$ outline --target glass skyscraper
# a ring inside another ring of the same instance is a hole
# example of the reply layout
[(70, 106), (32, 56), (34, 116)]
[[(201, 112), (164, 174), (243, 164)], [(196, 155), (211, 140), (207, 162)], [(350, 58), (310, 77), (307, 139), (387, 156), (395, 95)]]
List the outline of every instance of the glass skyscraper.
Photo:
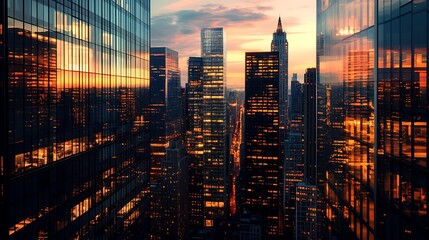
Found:
[(163, 194), (164, 188), (160, 185), (162, 173), (161, 165), (166, 159), (166, 151), (169, 145), (170, 140), (176, 138), (182, 141), (182, 111), (179, 60), (179, 53), (173, 50), (165, 47), (155, 47), (150, 49), (150, 104), (148, 110), (150, 114), (150, 156), (151, 166), (150, 174), (151, 206), (150, 214), (151, 222), (151, 228), (150, 239), (161, 239), (165, 233), (163, 220), (166, 213), (162, 208), (160, 199)]
[(281, 152), (280, 145), (280, 128), (279, 123), (280, 107), (279, 52), (247, 52), (246, 57), (245, 105), (244, 138), (245, 150), (241, 176), (243, 193), (242, 211), (262, 217), (267, 225), (267, 235), (269, 239), (279, 239), (283, 234), (283, 172), (283, 159), (279, 157)]
[(222, 217), (227, 215), (229, 208), (228, 194), (229, 158), (229, 144), (227, 140), (227, 116), (225, 96), (226, 92), (226, 73), (225, 68), (226, 58), (224, 32), (223, 28), (206, 28), (201, 30), (201, 55), (203, 63), (203, 102), (202, 111), (203, 149), (203, 205), (204, 227), (212, 227), (214, 223), (214, 219), (220, 216)]
[(429, 114), (427, 62), (428, 50), (428, 2), (420, 0), (408, 1), (391, 1), (379, 2), (377, 9), (377, 46), (376, 50), (377, 76), (376, 98), (377, 102), (376, 118), (377, 164), (377, 222), (377, 238), (382, 239), (426, 239), (429, 234), (428, 195), (429, 174), (428, 161), (428, 120)]
[(327, 200), (326, 214), (332, 227), (334, 235), (363, 239), (426, 239), (428, 234), (427, 192), (429, 179), (427, 162), (428, 144), (428, 111), (427, 88), (428, 2), (419, 0), (357, 1), (338, 0), (334, 1), (319, 0), (318, 4), (317, 51), (320, 74), (318, 87), (324, 99), (318, 107), (325, 112), (324, 120), (317, 122), (325, 126), (326, 139), (317, 146), (327, 154), (318, 155), (318, 163), (323, 163), (327, 171), (323, 173), (326, 181), (324, 192)]
[(1, 110), (2, 114), (0, 127), (1, 143), (0, 151), (1, 211), (0, 239), (7, 239), (127, 238), (143, 238), (147, 232), (147, 227), (149, 166), (148, 145), (148, 117), (142, 110), (147, 106), (149, 83), (150, 0), (98, 1), (9, 0), (0, 2), (0, 46)]
[(329, 100), (319, 102), (318, 109), (326, 109), (327, 114), (326, 119), (319, 114), (318, 124), (325, 124), (326, 131), (324, 140), (318, 143), (319, 151), (325, 151), (325, 155), (318, 155), (319, 175), (323, 176), (325, 185), (323, 191), (326, 198), (326, 214), (332, 228), (332, 234), (346, 238), (375, 239), (375, 192), (374, 129), (375, 104), (374, 97), (374, 58), (375, 38), (374, 17), (375, 5), (373, 0), (359, 1), (348, 1), (344, 0), (326, 1), (319, 0), (317, 5), (318, 11), (317, 31), (318, 37), (318, 60), (319, 68), (318, 84), (319, 95), (326, 92), (327, 87), (332, 90)]

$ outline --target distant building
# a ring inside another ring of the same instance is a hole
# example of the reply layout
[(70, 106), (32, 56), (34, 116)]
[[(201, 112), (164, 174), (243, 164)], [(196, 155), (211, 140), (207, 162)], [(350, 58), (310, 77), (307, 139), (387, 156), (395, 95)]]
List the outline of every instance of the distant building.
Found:
[(149, 107), (150, 117), (150, 148), (151, 170), (150, 174), (151, 198), (151, 208), (150, 212), (151, 222), (151, 230), (150, 239), (161, 239), (165, 233), (162, 228), (164, 224), (162, 221), (165, 214), (161, 208), (160, 203), (160, 198), (162, 195), (162, 189), (160, 185), (162, 173), (161, 164), (165, 161), (167, 147), (171, 139), (176, 138), (182, 139), (182, 108), (181, 97), (180, 74), (178, 63), (178, 52), (164, 47), (151, 48), (151, 53), (150, 62), (151, 66), (150, 87), (150, 103)]
[(161, 239), (181, 240), (188, 239), (189, 220), (188, 197), (188, 160), (185, 149), (180, 138), (170, 140), (166, 153), (166, 158), (161, 162), (160, 203), (160, 213), (161, 221), (160, 230)]
[(245, 122), (244, 135), (245, 153), (242, 168), (242, 187), (244, 200), (242, 210), (247, 211), (252, 214), (261, 216), (267, 224), (267, 237), (270, 239), (276, 239), (283, 235), (283, 202), (282, 197), (283, 189), (283, 159), (281, 158), (279, 117), (280, 107), (279, 56), (279, 52), (247, 52), (246, 57), (245, 106)]
[(304, 181), (304, 140), (303, 117), (303, 85), (296, 80), (296, 75), (295, 73), (291, 84), (290, 111), (289, 110), (290, 118), (290, 124), (288, 138), (285, 142), (284, 180), (285, 222), (285, 238), (293, 238), (295, 229), (295, 192), (297, 183)]
[(287, 137), (288, 121), (288, 60), (288, 46), (287, 35), (283, 28), (281, 18), (279, 17), (276, 31), (273, 34), (273, 38), (271, 44), (271, 51), (279, 53), (279, 67), (280, 89), (279, 93), (280, 97), (280, 117), (279, 121), (280, 131), (281, 145)]
[(304, 124), (304, 178), (306, 183), (312, 185), (317, 185), (317, 168), (316, 153), (317, 149), (316, 144), (316, 124), (317, 120), (316, 115), (317, 112), (316, 107), (316, 85), (317, 87), (316, 78), (316, 68), (310, 68), (306, 70), (304, 77), (303, 95), (304, 103), (303, 109), (304, 108), (303, 114)]
[(298, 183), (296, 186), (296, 216), (295, 225), (296, 223), (295, 238), (297, 240), (316, 240), (323, 239), (321, 235), (321, 221), (320, 219), (321, 215), (319, 210), (322, 206), (320, 204), (320, 198), (318, 189), (315, 185), (311, 185), (304, 183)]
[(203, 63), (203, 104), (202, 109), (203, 152), (203, 209), (204, 227), (209, 228), (213, 226), (215, 218), (227, 216), (229, 209), (229, 146), (227, 133), (228, 125), (227, 117), (226, 94), (226, 82), (225, 71), (226, 57), (224, 32), (223, 28), (205, 28), (201, 30), (201, 55)]
[(187, 100), (188, 128), (186, 134), (186, 142), (187, 152), (189, 156), (189, 190), (190, 212), (189, 216), (191, 229), (198, 229), (203, 227), (203, 165), (203, 156), (204, 152), (203, 143), (203, 68), (203, 62), (202, 58), (196, 57), (191, 57), (188, 61), (188, 69)]
[(240, 218), (239, 223), (239, 233), (238, 240), (262, 240), (266, 238), (266, 222), (262, 217), (258, 216), (254, 216), (247, 214), (245, 214)]

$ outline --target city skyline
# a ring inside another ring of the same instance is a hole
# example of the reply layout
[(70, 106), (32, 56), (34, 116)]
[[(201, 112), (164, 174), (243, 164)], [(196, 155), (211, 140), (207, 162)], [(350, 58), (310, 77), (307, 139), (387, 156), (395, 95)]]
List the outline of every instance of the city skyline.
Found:
[(298, 79), (302, 83), (305, 69), (316, 65), (316, 39), (316, 1), (276, 0), (259, 1), (251, 0), (239, 0), (232, 2), (225, 0), (214, 1), (170, 0), (163, 1), (154, 1), (152, 5), (152, 46), (166, 46), (181, 52), (179, 64), (182, 71), (182, 87), (185, 83), (187, 75), (186, 68), (188, 57), (201, 55), (198, 42), (199, 29), (206, 27), (224, 27), (227, 38), (227, 88), (244, 89), (245, 76), (244, 72), (245, 52), (269, 51), (271, 46), (272, 34), (276, 27), (279, 16), (282, 18), (283, 28), (287, 35), (290, 47), (289, 54), (289, 74), (298, 73)]
[(28, 239), (257, 240), (322, 240), (326, 239), (383, 240), (426, 239), (429, 234), (428, 194), (429, 184), (429, 83), (427, 57), (429, 53), (429, 0), (316, 0), (311, 1), (207, 0), (168, 0), (160, 1), (140, 0), (0, 0), (0, 165), (0, 239)]

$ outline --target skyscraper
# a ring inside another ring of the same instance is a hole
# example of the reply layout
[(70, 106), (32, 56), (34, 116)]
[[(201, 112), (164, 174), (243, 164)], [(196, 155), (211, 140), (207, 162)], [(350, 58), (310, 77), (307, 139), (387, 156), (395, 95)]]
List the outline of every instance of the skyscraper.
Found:
[(1, 210), (0, 239), (56, 239), (79, 238), (83, 239), (104, 238), (145, 238), (147, 230), (149, 162), (148, 149), (148, 116), (142, 112), (147, 103), (149, 86), (150, 0), (140, 0), (119, 4), (113, 1), (0, 1), (0, 37), (1, 115), (0, 133), (1, 137), (0, 158)]
[(393, 1), (391, 6), (379, 3), (376, 26), (378, 38), (376, 52), (369, 57), (375, 58), (377, 66), (376, 77), (376, 87), (370, 88), (376, 90), (377, 101), (376, 116), (376, 154), (377, 190), (376, 223), (378, 223), (376, 236), (380, 239), (426, 239), (429, 234), (428, 193), (429, 176), (428, 159), (429, 140), (428, 123), (429, 112), (427, 63), (428, 49), (428, 6), (427, 1)]
[(316, 136), (317, 110), (316, 108), (317, 100), (316, 68), (308, 68), (304, 76), (303, 93), (303, 133), (304, 153), (303, 176), (304, 180), (296, 185), (295, 198), (296, 203), (295, 222), (295, 237), (297, 240), (306, 239), (323, 239), (322, 225), (324, 225), (323, 216), (323, 209), (322, 202), (318, 185), (322, 187), (324, 186), (318, 183), (320, 178), (319, 176), (317, 158)]
[(203, 205), (204, 227), (212, 227), (215, 218), (226, 216), (229, 206), (228, 196), (229, 154), (227, 136), (227, 117), (225, 96), (226, 91), (225, 58), (226, 60), (224, 34), (223, 28), (206, 28), (201, 30), (201, 55), (203, 62), (203, 98), (202, 117), (203, 123), (202, 127), (203, 133), (203, 146), (204, 150), (203, 159)]
[(287, 137), (288, 119), (288, 112), (287, 114), (288, 108), (288, 44), (286, 32), (283, 29), (281, 18), (279, 17), (276, 31), (273, 33), (273, 37), (271, 45), (271, 51), (279, 52), (279, 65), (280, 87), (280, 100), (281, 98), (280, 107), (280, 118), (279, 122), (281, 138), (281, 145)]
[(289, 117), (290, 119), (296, 116), (302, 115), (303, 111), (303, 87), (301, 83), (297, 80), (297, 75), (298, 74), (294, 73), (292, 78), (291, 85), (291, 89), (290, 102), (289, 106), (290, 108), (289, 113)]
[(161, 164), (165, 161), (166, 153), (170, 140), (176, 138), (182, 140), (182, 113), (180, 76), (180, 72), (178, 62), (178, 53), (171, 49), (163, 47), (151, 48), (150, 57), (150, 103), (149, 107), (150, 117), (150, 152), (151, 168), (150, 175), (151, 197), (151, 208), (150, 212), (151, 222), (151, 228), (150, 239), (162, 239), (165, 233), (162, 227), (166, 225), (163, 222), (165, 214), (161, 205), (161, 199), (163, 188), (160, 186), (162, 173)]
[(178, 52), (165, 47), (157, 47), (151, 48), (150, 55), (150, 105), (149, 104), (151, 120), (150, 129), (151, 180), (151, 184), (155, 184), (159, 182), (161, 173), (160, 171), (162, 159), (164, 160), (169, 141), (174, 138), (181, 137), (181, 123), (182, 119), (181, 102), (180, 72), (178, 58)]
[(317, 110), (316, 109), (316, 68), (308, 68), (304, 76), (303, 95), (304, 102), (303, 106), (304, 132), (304, 179), (307, 184), (314, 185), (318, 185), (316, 152), (317, 151), (316, 144), (316, 124), (317, 120), (316, 115)]
[(316, 185), (311, 185), (304, 182), (296, 184), (296, 205), (295, 228), (295, 240), (314, 240), (325, 239), (321, 237), (321, 231), (320, 212), (319, 210), (321, 207), (319, 203), (320, 201), (319, 191)]
[(288, 138), (285, 142), (284, 178), (284, 191), (285, 213), (285, 238), (294, 238), (295, 226), (296, 199), (295, 196), (296, 184), (304, 181), (304, 151), (303, 106), (303, 84), (298, 82), (296, 74), (295, 73), (293, 79), (291, 82), (291, 92), (290, 103), (289, 120), (290, 124)]
[(188, 239), (187, 236), (189, 219), (188, 198), (188, 160), (185, 147), (182, 145), (182, 141), (180, 138), (170, 139), (169, 146), (166, 150), (166, 158), (161, 162), (160, 199), (160, 217), (161, 219), (159, 227), (160, 231), (159, 237), (162, 239), (181, 240)]
[(189, 218), (190, 220), (190, 227), (193, 229), (197, 229), (203, 227), (203, 155), (204, 151), (203, 144), (203, 122), (202, 118), (203, 114), (203, 60), (199, 57), (191, 57), (188, 61), (188, 76), (187, 93), (189, 128), (187, 129), (186, 138), (187, 153), (189, 154), (189, 190), (190, 212)]
[(281, 158), (279, 117), (280, 107), (279, 58), (279, 52), (256, 52), (252, 53), (248, 52), (246, 56), (245, 106), (245, 121), (244, 136), (245, 150), (242, 177), (244, 193), (243, 211), (263, 217), (267, 224), (267, 234), (270, 239), (276, 239), (283, 234), (283, 202), (282, 198), (283, 178), (283, 159)]
[[(428, 6), (426, 1), (338, 1), (318, 1), (318, 63), (320, 67), (320, 93), (325, 92), (323, 104), (319, 109), (326, 109), (326, 115), (322, 116), (326, 129), (327, 143), (322, 146), (326, 154), (317, 156), (327, 165), (326, 180), (327, 214), (334, 234), (349, 238), (370, 239), (425, 239), (429, 233), (427, 205), (428, 180), (427, 167), (428, 140), (427, 59)], [(345, 9), (338, 15), (336, 9)]]
[[(326, 99), (319, 99), (318, 109), (322, 110), (327, 114), (318, 114), (318, 124), (326, 127), (325, 131), (318, 131), (318, 139), (322, 139), (321, 134), (325, 135), (325, 141), (318, 145), (319, 151), (325, 151), (323, 155), (319, 154), (317, 161), (323, 168), (323, 172), (319, 171), (325, 183), (324, 191), (326, 199), (326, 215), (332, 230), (332, 235), (345, 238), (374, 239), (376, 227), (375, 210), (375, 183), (375, 121), (375, 79), (374, 70), (376, 58), (374, 52), (376, 41), (375, 12), (378, 2), (374, 1), (350, 1), (337, 0), (333, 1), (318, 1), (317, 10), (318, 17), (317, 22), (317, 57), (319, 66), (318, 87), (318, 94)], [(336, 9), (342, 9), (339, 15), (335, 14)]]

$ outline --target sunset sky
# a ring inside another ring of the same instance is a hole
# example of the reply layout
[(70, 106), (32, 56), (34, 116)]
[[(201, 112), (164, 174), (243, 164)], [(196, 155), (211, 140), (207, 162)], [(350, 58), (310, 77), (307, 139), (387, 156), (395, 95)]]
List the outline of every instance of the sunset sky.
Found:
[(187, 60), (189, 56), (200, 56), (200, 29), (206, 27), (224, 27), (226, 34), (227, 46), (227, 84), (229, 88), (244, 88), (244, 59), (246, 51), (269, 51), (273, 32), (276, 28), (279, 15), (282, 17), (283, 27), (286, 32), (289, 43), (289, 79), (293, 73), (298, 73), (298, 78), (301, 82), (306, 68), (315, 66), (316, 1), (311, 0), (193, 0), (157, 0), (152, 2), (152, 46), (166, 46), (179, 52), (182, 75), (182, 86), (187, 80)]

